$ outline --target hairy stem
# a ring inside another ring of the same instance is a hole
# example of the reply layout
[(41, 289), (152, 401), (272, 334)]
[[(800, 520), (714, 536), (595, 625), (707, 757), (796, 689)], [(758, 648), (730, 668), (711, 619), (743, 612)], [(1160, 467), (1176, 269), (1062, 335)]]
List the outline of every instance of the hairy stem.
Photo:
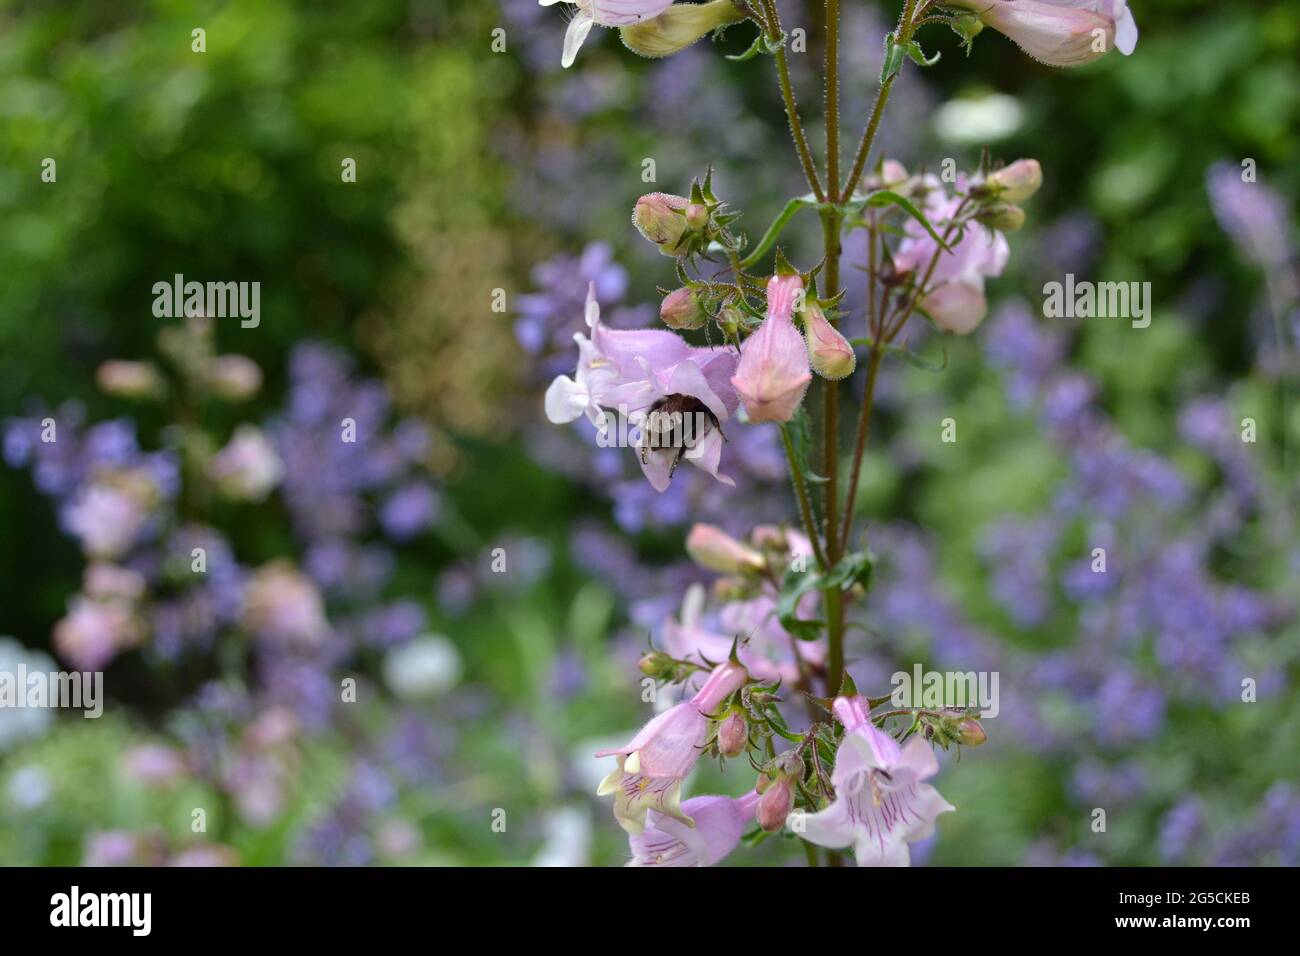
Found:
[[(778, 77), (789, 125), (802, 168), (811, 190), (820, 202), (826, 201), (826, 195), (820, 182), (799, 114), (796, 99), (791, 81), (785, 48), (782, 44), (776, 49), (774, 56), (777, 65)], [(767, 36), (774, 44), (780, 43), (782, 36), (779, 14), (774, 0), (762, 0), (766, 14)]]
[(839, 202), (843, 194), (839, 187), (840, 160), (839, 153), (839, 0), (825, 0), (826, 31), (824, 101), (826, 124), (826, 159), (827, 185), (830, 201)]
[[(838, 37), (839, 0), (826, 0), (826, 31), (824, 83), (826, 111), (827, 175), (831, 203), (836, 207), (841, 199), (839, 184), (839, 130)], [(839, 383), (824, 382), (823, 438), (825, 486), (824, 511), (826, 549), (830, 562), (837, 562), (841, 556), (841, 544), (838, 538), (838, 472), (839, 468), (838, 419)], [(823, 591), (828, 639), (827, 695), (836, 693), (842, 681), (844, 660), (843, 594), (836, 586)], [(839, 208), (829, 208), (822, 211), (825, 264), (825, 295), (830, 299), (839, 292), (841, 241), (843, 214)]]
[[(857, 148), (853, 165), (846, 181), (842, 187), (835, 186), (843, 197), (851, 197), (854, 189), (864, 172), (883, 112), (897, 74), (889, 77), (881, 84), (867, 125)], [(906, 43), (915, 27), (913, 20), (917, 0), (907, 0), (897, 28), (897, 36), (900, 43)]]
[(781, 425), (780, 429), (798, 505), (806, 533), (810, 540), (818, 564), (824, 570), (829, 568), (817, 531), (817, 528), (806, 486), (788, 430), (785, 425)]
[(840, 537), (846, 547), (850, 537), (854, 520), (855, 502), (859, 481), (862, 462), (868, 438), (876, 383), (880, 364), (884, 351), (881, 347), (879, 330), (875, 336), (875, 341), (871, 348), (862, 402), (857, 425), (856, 437), (846, 497), (842, 531)]

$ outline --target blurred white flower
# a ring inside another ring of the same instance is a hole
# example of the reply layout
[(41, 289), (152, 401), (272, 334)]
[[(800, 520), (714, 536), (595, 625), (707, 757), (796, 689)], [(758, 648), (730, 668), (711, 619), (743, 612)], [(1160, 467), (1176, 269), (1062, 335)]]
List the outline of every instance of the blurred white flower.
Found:
[(543, 823), (545, 836), (543, 845), (532, 860), (532, 865), (536, 867), (576, 867), (590, 865), (592, 826), (590, 814), (586, 808), (575, 806), (556, 808), (547, 813)]
[(932, 121), (936, 135), (942, 140), (954, 143), (986, 143), (1003, 139), (1015, 133), (1022, 126), (1024, 112), (1019, 102), (1013, 97), (998, 92), (975, 97), (965, 97), (949, 100), (936, 110)]
[[(42, 736), (49, 728), (55, 716), (50, 708), (30, 707), (0, 707), (0, 753), (25, 740)], [(54, 660), (41, 652), (30, 650), (11, 637), (0, 637), (0, 674), (16, 675), (21, 665), (25, 665), (27, 673), (50, 673), (58, 669)], [(26, 695), (26, 688), (15, 688), (16, 692)]]
[(424, 635), (386, 653), (383, 664), (383, 675), (388, 686), (399, 698), (411, 700), (427, 699), (441, 695), (456, 685), (460, 680), (463, 668), (459, 653), (452, 642), (440, 635)]

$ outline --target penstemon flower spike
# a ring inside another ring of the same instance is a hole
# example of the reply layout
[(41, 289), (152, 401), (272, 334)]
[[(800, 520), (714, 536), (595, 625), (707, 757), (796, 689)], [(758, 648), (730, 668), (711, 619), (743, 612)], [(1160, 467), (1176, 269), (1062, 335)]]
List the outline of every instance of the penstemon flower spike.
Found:
[[(619, 28), (625, 45), (648, 57), (670, 56), (712, 31), (750, 18), (760, 33), (741, 63), (772, 55), (798, 159), (813, 194), (791, 198), (754, 248), (728, 228), (741, 214), (715, 197), (710, 172), (684, 196), (655, 191), (638, 199), (631, 218), (638, 232), (674, 262), (676, 283), (662, 290), (661, 329), (611, 330), (601, 324), (593, 287), (584, 312), (590, 335), (575, 335), (579, 360), (573, 376), (558, 376), (546, 393), (546, 415), (558, 424), (586, 416), (606, 434), (610, 409), (636, 420), (638, 435), (630, 442), (652, 487), (662, 492), (683, 459), (730, 485), (719, 469), (724, 426), (780, 427), (803, 529), (761, 525), (746, 535), (699, 523), (691, 530), (685, 548), (700, 567), (718, 574), (711, 592), (693, 584), (659, 629), (659, 645), (639, 662), (646, 677), (683, 685), (687, 698), (650, 720), (626, 746), (599, 752), (618, 761), (598, 790), (614, 796), (614, 816), (628, 833), (633, 865), (713, 865), (734, 851), (751, 821), (761, 834), (791, 829), (815, 861), (817, 847), (852, 851), (858, 865), (907, 865), (911, 843), (932, 833), (938, 818), (954, 809), (928, 781), (940, 770), (933, 748), (979, 747), (988, 737), (977, 711), (934, 708), (871, 713), (892, 695), (863, 696), (843, 666), (847, 616), (869, 592), (873, 555), (851, 549), (855, 501), (879, 365), (913, 315), (920, 314), (941, 331), (964, 336), (979, 327), (987, 310), (985, 283), (1001, 275), (1012, 250), (1006, 235), (1024, 225), (1026, 203), (1043, 183), (1043, 168), (1032, 158), (997, 167), (985, 153), (974, 171), (953, 178), (910, 173), (894, 159), (867, 164), (893, 84), (900, 71), (935, 64), (915, 37), (930, 22), (951, 25), (968, 48), (987, 25), (1045, 64), (1074, 67), (1115, 49), (1132, 54), (1138, 32), (1125, 0), (903, 0), (898, 27), (889, 34), (879, 90), (846, 182), (840, 184), (838, 16), (828, 16), (825, 55), (828, 160), (823, 178), (813, 162), (789, 75), (778, 5), (771, 1), (570, 0), (578, 8), (565, 40), (563, 64), (569, 66), (593, 24)], [(717, 795), (681, 798), (684, 781), (704, 756), (748, 761), (757, 776), (753, 789), (739, 798)], [(777, 244), (784, 229), (802, 210), (816, 211), (823, 225), (824, 251), (816, 267), (800, 275)], [(839, 383), (851, 379), (861, 346), (869, 349), (855, 444), (846, 461), (836, 457)], [(839, 280), (845, 233), (868, 232), (865, 303), (852, 302)], [(814, 467), (807, 394), (815, 373), (821, 380), (824, 460)], [(840, 318), (865, 305), (868, 336), (850, 341), (839, 328)], [(691, 345), (679, 332), (707, 337), (715, 324), (728, 345)], [(842, 502), (835, 480), (844, 465), (851, 479)], [(689, 415), (703, 423), (689, 438), (680, 423)], [(897, 717), (911, 721), (897, 736), (886, 728)], [(762, 265), (775, 247), (770, 277)]]

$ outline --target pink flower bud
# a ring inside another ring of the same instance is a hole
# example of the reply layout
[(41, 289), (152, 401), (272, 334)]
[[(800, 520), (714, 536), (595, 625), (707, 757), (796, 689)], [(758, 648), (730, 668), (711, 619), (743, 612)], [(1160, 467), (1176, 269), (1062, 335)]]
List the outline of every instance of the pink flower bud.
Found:
[(757, 821), (762, 829), (767, 832), (777, 832), (783, 827), (793, 807), (794, 797), (792, 780), (785, 776), (780, 776), (764, 791), (759, 800), (756, 813)]
[(96, 381), (101, 390), (107, 394), (119, 397), (132, 398), (146, 398), (161, 395), (165, 388), (161, 375), (152, 363), (135, 361), (109, 360), (100, 365), (96, 374)]
[(926, 296), (921, 305), (940, 329), (957, 334), (968, 334), (978, 327), (986, 314), (987, 306), (982, 284), (956, 280), (942, 285)]
[(737, 371), (731, 382), (742, 401), (751, 422), (789, 421), (802, 401), (812, 376), (807, 346), (792, 321), (795, 297), (804, 285), (799, 276), (776, 275), (770, 280), (767, 288), (768, 314), (762, 325), (743, 343)]
[(701, 328), (708, 319), (708, 315), (703, 308), (696, 293), (688, 287), (682, 287), (670, 293), (664, 299), (661, 305), (660, 318), (670, 328), (681, 330), (691, 330)]
[(736, 540), (715, 526), (704, 524), (697, 524), (692, 527), (686, 542), (686, 549), (693, 561), (705, 568), (727, 574), (738, 574), (746, 572), (762, 572), (765, 567), (765, 559), (761, 553)]
[(996, 198), (1004, 202), (1014, 204), (1023, 202), (1032, 196), (1041, 188), (1043, 177), (1040, 163), (1034, 159), (1021, 159), (989, 175), (986, 180), (986, 186), (992, 189)]
[(748, 745), (748, 729), (742, 713), (732, 712), (722, 723), (719, 728), (717, 745), (719, 753), (726, 757), (736, 757), (743, 753)]
[(870, 173), (864, 176), (862, 183), (863, 189), (867, 192), (873, 192), (883, 189), (895, 189), (906, 183), (909, 177), (906, 168), (898, 160), (887, 159), (882, 163), (879, 171)]
[(262, 372), (256, 363), (244, 356), (232, 354), (219, 356), (215, 360), (209, 374), (209, 384), (216, 396), (224, 400), (233, 402), (246, 400), (252, 397), (260, 390), (262, 383)]
[(804, 312), (805, 336), (810, 357), (811, 367), (824, 378), (831, 380), (840, 380), (853, 373), (856, 363), (856, 358), (853, 348), (846, 338), (832, 326), (822, 310), (816, 303), (809, 303)]
[(1105, 54), (1115, 45), (1127, 56), (1134, 50), (1137, 39), (1137, 28), (1125, 0), (949, 0), (948, 6), (972, 10), (985, 25), (995, 28), (1015, 42), (1029, 55), (1050, 66), (1073, 66), (1084, 64)]
[(707, 227), (710, 218), (708, 206), (698, 203), (692, 203), (686, 207), (684, 218), (689, 229), (699, 232)]
[(954, 741), (964, 746), (979, 746), (987, 741), (987, 735), (978, 718), (967, 716), (956, 722), (952, 734)]
[(632, 219), (634, 225), (643, 237), (656, 244), (664, 255), (673, 257), (677, 256), (688, 227), (685, 211), (689, 201), (682, 197), (661, 193), (652, 193), (642, 196), (636, 203)]

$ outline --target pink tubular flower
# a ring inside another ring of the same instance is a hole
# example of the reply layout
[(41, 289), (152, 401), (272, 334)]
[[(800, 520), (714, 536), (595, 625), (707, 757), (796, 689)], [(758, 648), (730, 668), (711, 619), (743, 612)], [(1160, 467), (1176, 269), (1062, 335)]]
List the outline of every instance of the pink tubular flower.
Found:
[(648, 825), (644, 831), (630, 836), (629, 841), (633, 857), (628, 866), (711, 866), (725, 858), (738, 844), (746, 824), (754, 818), (759, 795), (753, 791), (737, 799), (723, 796), (701, 796), (686, 800), (681, 808), (695, 823), (690, 827), (677, 818), (651, 810), (648, 814)]
[[(736, 635), (745, 639), (737, 646), (737, 656), (753, 677), (759, 681), (793, 683), (800, 679), (800, 669), (794, 657), (795, 639), (781, 626), (776, 614), (775, 599), (765, 594), (748, 600), (727, 602), (717, 614), (718, 630), (713, 630), (700, 620), (706, 596), (701, 586), (696, 585), (688, 590), (683, 602), (679, 620), (668, 616), (664, 623), (660, 638), (664, 651), (675, 658), (696, 663), (724, 660), (729, 654)], [(826, 644), (822, 641), (801, 641), (797, 642), (799, 655), (809, 665), (820, 666), (826, 659)], [(818, 596), (809, 593), (800, 601), (800, 614), (806, 616), (814, 612)]]
[(738, 574), (746, 572), (762, 572), (766, 566), (765, 559), (760, 552), (733, 538), (721, 529), (712, 525), (697, 523), (691, 528), (686, 541), (686, 550), (693, 561), (702, 567), (726, 574)]
[(597, 795), (616, 794), (614, 809), (616, 818), (628, 833), (638, 834), (644, 831), (647, 811), (653, 810), (693, 827), (694, 823), (680, 805), (680, 786), (699, 758), (708, 738), (710, 716), (723, 701), (747, 682), (748, 674), (742, 666), (727, 661), (715, 668), (700, 690), (689, 701), (684, 701), (656, 716), (623, 748), (599, 751), (596, 756), (618, 756), (618, 767), (603, 780)]
[(693, 347), (668, 330), (610, 330), (602, 324), (593, 284), (589, 287), (586, 316), (591, 338), (576, 334), (580, 361), (574, 377), (558, 376), (545, 393), (545, 411), (550, 421), (561, 425), (585, 415), (601, 427), (610, 423), (602, 407), (626, 413), (639, 432), (635, 444), (643, 472), (656, 491), (665, 491), (680, 461), (685, 460), (727, 485), (734, 481), (718, 471), (724, 439), (721, 428), (739, 406), (737, 396), (729, 381), (737, 362), (734, 351), (726, 347)]
[(838, 750), (832, 780), (837, 799), (827, 808), (803, 818), (803, 837), (814, 844), (832, 848), (853, 847), (858, 866), (902, 866), (910, 864), (909, 843), (932, 835), (936, 816), (954, 810), (925, 780), (937, 773), (938, 763), (929, 745), (915, 736), (903, 747), (871, 723), (868, 703), (863, 697), (841, 697), (834, 701), (833, 710), (847, 730)]
[[(920, 282), (937, 252), (939, 257), (920, 305), (940, 328), (958, 334), (966, 334), (974, 330), (983, 319), (987, 308), (984, 290), (984, 278), (1000, 276), (1009, 258), (1009, 245), (1001, 233), (986, 227), (969, 223), (949, 240), (950, 251), (945, 252), (920, 224), (910, 220), (905, 228), (907, 234), (895, 256), (895, 266), (901, 273), (916, 271)], [(964, 203), (961, 196), (948, 197), (936, 189), (926, 201), (926, 215), (941, 236)]]
[(812, 376), (807, 346), (792, 320), (796, 296), (804, 284), (799, 276), (776, 275), (769, 281), (767, 289), (767, 317), (758, 330), (743, 343), (738, 367), (731, 382), (744, 405), (750, 422), (789, 421), (802, 401)]
[[(566, 68), (572, 65), (581, 46), (595, 23), (607, 27), (621, 27), (637, 23), (660, 14), (671, 5), (672, 0), (564, 0), (576, 4), (578, 11), (567, 27), (561, 65)], [(538, 0), (542, 6), (552, 5), (559, 0)]]
[(1046, 64), (1066, 67), (1084, 64), (1105, 54), (1114, 46), (1126, 55), (1131, 54), (1136, 46), (1138, 31), (1126, 0), (948, 0), (948, 5), (969, 10), (975, 13), (983, 23), (994, 28), (1015, 42), (1028, 54)]

